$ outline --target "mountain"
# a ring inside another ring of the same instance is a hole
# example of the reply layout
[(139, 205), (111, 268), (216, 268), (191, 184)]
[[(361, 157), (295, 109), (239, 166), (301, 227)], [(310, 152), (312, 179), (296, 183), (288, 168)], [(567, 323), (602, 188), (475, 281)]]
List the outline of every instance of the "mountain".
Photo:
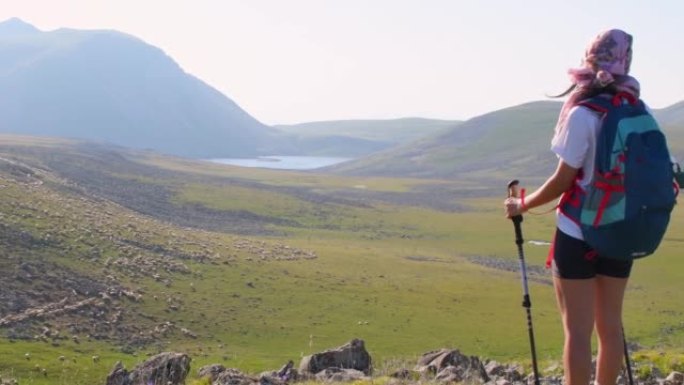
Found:
[(680, 102), (662, 109), (656, 110), (655, 109), (654, 114), (659, 121), (665, 126), (680, 127), (684, 126), (684, 101)]
[(680, 164), (684, 164), (684, 101), (683, 101), (665, 108), (656, 110), (655, 109), (654, 114), (661, 125), (666, 134), (671, 153), (678, 159)]
[(0, 24), (0, 132), (78, 138), (107, 142), (134, 148), (147, 148), (167, 153), (192, 157), (246, 156), (271, 153), (270, 144), (275, 143), (286, 152), (287, 145), (279, 133), (256, 120), (225, 95), (185, 71), (161, 50), (129, 35), (114, 31), (61, 29), (45, 33), (18, 19), (11, 19)]
[(297, 148), (304, 154), (313, 155), (357, 157), (367, 155), (418, 139), (458, 125), (459, 121), (440, 120), (419, 118), (403, 118), (399, 119), (379, 120), (349, 120), (310, 122), (292, 125), (276, 125), (275, 128), (287, 134), (294, 136), (297, 143)]
[(548, 151), (548, 143), (560, 106), (559, 102), (534, 102), (497, 111), (468, 120), (455, 127), (401, 146), (352, 162), (345, 163), (339, 166), (330, 168), (331, 171), (347, 174), (425, 177), (430, 178), (450, 178), (478, 173), (483, 178), (519, 167), (522, 172), (530, 162), (536, 164), (530, 172), (533, 176), (540, 170), (546, 170), (552, 167), (553, 157)]
[[(354, 175), (406, 176), (428, 178), (444, 178), (467, 177), (479, 179), (509, 179), (521, 177), (537, 180), (549, 174), (555, 168), (556, 159), (549, 149), (551, 136), (562, 103), (553, 101), (538, 101), (511, 107), (479, 116), (433, 135), (354, 161), (327, 168), (331, 172)], [(664, 109), (655, 110), (654, 113), (667, 135), (671, 151), (678, 159), (684, 159), (684, 101)]]

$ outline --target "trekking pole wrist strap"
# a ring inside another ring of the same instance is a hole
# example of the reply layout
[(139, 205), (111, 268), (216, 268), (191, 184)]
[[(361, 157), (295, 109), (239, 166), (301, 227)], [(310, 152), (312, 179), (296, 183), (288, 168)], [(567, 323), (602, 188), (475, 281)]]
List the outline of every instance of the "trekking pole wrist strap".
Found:
[(525, 202), (525, 197), (526, 189), (524, 188), (523, 187), (520, 191), (520, 209), (521, 213), (528, 211), (528, 208)]

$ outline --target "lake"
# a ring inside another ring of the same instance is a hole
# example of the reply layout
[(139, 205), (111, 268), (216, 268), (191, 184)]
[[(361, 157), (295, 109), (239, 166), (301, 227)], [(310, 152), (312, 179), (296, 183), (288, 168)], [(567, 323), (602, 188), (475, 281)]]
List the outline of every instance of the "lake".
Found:
[(354, 158), (334, 157), (293, 156), (277, 156), (265, 156), (254, 158), (228, 158), (208, 159), (209, 161), (217, 163), (247, 167), (255, 167), (275, 169), (298, 170), (311, 170), (336, 164), (353, 159)]

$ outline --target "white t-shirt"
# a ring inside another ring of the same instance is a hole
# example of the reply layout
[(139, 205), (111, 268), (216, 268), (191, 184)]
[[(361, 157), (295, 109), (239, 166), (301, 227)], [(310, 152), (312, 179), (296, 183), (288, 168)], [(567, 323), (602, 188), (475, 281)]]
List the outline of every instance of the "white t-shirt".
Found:
[[(594, 170), (594, 164), (596, 143), (600, 126), (600, 114), (586, 107), (576, 106), (570, 110), (566, 119), (566, 123), (554, 136), (551, 143), (551, 150), (569, 166), (583, 170), (583, 177), (578, 184), (583, 188), (587, 187), (591, 181)], [(557, 210), (557, 227), (564, 233), (574, 238), (583, 240), (580, 227), (573, 221)]]

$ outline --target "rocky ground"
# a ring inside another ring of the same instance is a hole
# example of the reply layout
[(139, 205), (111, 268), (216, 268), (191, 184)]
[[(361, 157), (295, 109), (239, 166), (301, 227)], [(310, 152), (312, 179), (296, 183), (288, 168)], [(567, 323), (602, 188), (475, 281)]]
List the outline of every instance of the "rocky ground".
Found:
[[(0, 285), (0, 329), (9, 339), (40, 340), (58, 346), (66, 341), (77, 342), (83, 339), (107, 340), (119, 344), (128, 352), (170, 336), (194, 338), (195, 333), (188, 328), (161, 318), (144, 314), (135, 304), (145, 301), (165, 301), (169, 311), (177, 310), (183, 303), (178, 297), (147, 292), (135, 283), (150, 278), (168, 287), (173, 285), (174, 277), (197, 275), (190, 266), (194, 264), (230, 264), (238, 260), (260, 262), (273, 260), (292, 261), (318, 258), (315, 252), (292, 247), (282, 242), (265, 242), (240, 236), (220, 237), (204, 229), (180, 228), (176, 224), (139, 213), (93, 192), (80, 184), (96, 174), (84, 173), (77, 182), (72, 179), (66, 166), (59, 173), (42, 163), (27, 163), (6, 154), (0, 154)], [(141, 192), (136, 183), (117, 183), (110, 181), (111, 194), (123, 200), (126, 193), (135, 196), (160, 192)], [(52, 162), (60, 163), (59, 155), (53, 155)], [(219, 221), (231, 222), (230, 216)], [(184, 217), (175, 211), (171, 216)]]
[[(473, 356), (466, 355), (455, 349), (442, 349), (424, 353), (412, 368), (396, 368), (388, 373), (379, 374), (374, 370), (371, 357), (366, 350), (364, 340), (354, 339), (345, 345), (308, 356), (302, 358), (298, 366), (291, 360), (280, 368), (255, 375), (246, 374), (235, 368), (227, 368), (219, 364), (203, 366), (196, 371), (196, 377), (204, 378), (212, 385), (281, 385), (304, 382), (329, 383), (372, 383), (377, 382), (400, 385), (454, 383), (500, 385), (536, 384), (534, 373), (526, 373), (519, 364), (503, 364)], [(151, 358), (130, 371), (118, 363), (106, 379), (105, 385), (138, 385), (161, 384), (177, 385), (184, 384), (187, 376), (191, 374), (191, 357), (183, 353), (166, 352)], [(682, 385), (684, 381), (684, 373), (673, 371), (664, 376), (656, 370), (649, 370), (647, 374), (632, 378), (633, 384), (648, 385)], [(562, 376), (558, 365), (539, 374), (539, 384), (563, 384)], [(618, 380), (618, 384), (623, 385), (631, 384), (628, 377), (622, 374)], [(632, 371), (641, 372), (635, 363)]]

